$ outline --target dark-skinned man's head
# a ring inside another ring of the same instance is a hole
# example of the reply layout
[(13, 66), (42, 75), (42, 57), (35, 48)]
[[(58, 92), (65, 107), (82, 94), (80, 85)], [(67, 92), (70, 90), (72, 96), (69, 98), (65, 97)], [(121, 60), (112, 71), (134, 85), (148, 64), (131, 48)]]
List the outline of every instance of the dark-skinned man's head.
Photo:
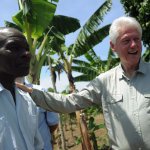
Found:
[(3, 27), (5, 28), (0, 28), (0, 74), (13, 76), (15, 78), (19, 76), (26, 76), (29, 72), (30, 57), (31, 58), (29, 51), (29, 46), (24, 35), (18, 30), (13, 28)]

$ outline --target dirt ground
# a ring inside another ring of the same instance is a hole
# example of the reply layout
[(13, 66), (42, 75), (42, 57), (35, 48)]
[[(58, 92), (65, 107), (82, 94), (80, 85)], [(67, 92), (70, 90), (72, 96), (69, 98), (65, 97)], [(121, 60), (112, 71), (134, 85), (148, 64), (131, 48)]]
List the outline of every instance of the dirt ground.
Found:
[[(78, 142), (77, 138), (78, 140), (81, 136), (79, 128), (76, 123), (72, 125), (73, 132), (71, 132), (70, 125), (66, 124), (65, 128), (64, 126), (64, 131), (67, 149), (68, 150), (82, 150), (81, 143), (82, 142), (76, 143)], [(95, 133), (98, 147), (99, 150), (105, 149), (105, 150), (108, 148), (104, 149), (105, 145), (109, 145), (108, 144), (107, 132), (105, 128), (101, 128), (93, 132)], [(96, 125), (103, 124), (104, 122), (103, 115), (101, 114), (99, 114), (95, 117), (94, 117)], [(54, 146), (54, 150), (61, 150), (61, 148), (59, 148), (58, 144), (55, 144)], [(92, 145), (92, 140), (91, 143)]]

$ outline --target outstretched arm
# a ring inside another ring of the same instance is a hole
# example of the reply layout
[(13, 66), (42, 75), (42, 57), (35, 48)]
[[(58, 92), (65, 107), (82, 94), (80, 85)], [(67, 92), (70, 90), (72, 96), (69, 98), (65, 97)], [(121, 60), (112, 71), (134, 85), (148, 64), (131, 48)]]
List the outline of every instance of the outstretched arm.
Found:
[[(30, 93), (30, 95), (34, 101), (37, 105), (38, 106), (43, 108), (46, 110), (56, 112), (65, 113), (69, 113), (77, 111), (88, 107), (95, 103), (100, 104), (101, 98), (101, 91), (93, 84), (89, 85), (88, 87), (77, 93), (74, 93), (66, 95), (56, 93), (46, 92), (36, 89), (30, 88), (20, 84), (17, 84), (18, 87), (25, 91)], [(97, 83), (96, 80), (94, 83), (98, 84)]]

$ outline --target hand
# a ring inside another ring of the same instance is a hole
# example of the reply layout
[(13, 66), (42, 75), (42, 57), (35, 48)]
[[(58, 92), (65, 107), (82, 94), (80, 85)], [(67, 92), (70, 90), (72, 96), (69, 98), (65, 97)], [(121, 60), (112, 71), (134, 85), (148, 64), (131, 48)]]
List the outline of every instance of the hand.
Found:
[(31, 93), (33, 92), (33, 89), (32, 88), (25, 85), (21, 83), (15, 82), (16, 86), (20, 89), (26, 92)]

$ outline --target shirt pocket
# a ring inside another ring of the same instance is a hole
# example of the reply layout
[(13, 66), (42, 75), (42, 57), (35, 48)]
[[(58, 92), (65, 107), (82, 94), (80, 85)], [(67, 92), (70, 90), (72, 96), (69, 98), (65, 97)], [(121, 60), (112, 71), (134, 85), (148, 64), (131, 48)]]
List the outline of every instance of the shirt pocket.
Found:
[(118, 119), (120, 119), (124, 116), (125, 112), (124, 110), (123, 95), (122, 94), (113, 94), (109, 97), (108, 98), (107, 102), (109, 111), (113, 118), (114, 117)]
[(144, 93), (144, 95), (145, 99), (150, 100), (150, 94), (148, 93)]
[(150, 89), (149, 91), (143, 92), (144, 98), (145, 103), (146, 101), (146, 107), (149, 106), (150, 108)]

